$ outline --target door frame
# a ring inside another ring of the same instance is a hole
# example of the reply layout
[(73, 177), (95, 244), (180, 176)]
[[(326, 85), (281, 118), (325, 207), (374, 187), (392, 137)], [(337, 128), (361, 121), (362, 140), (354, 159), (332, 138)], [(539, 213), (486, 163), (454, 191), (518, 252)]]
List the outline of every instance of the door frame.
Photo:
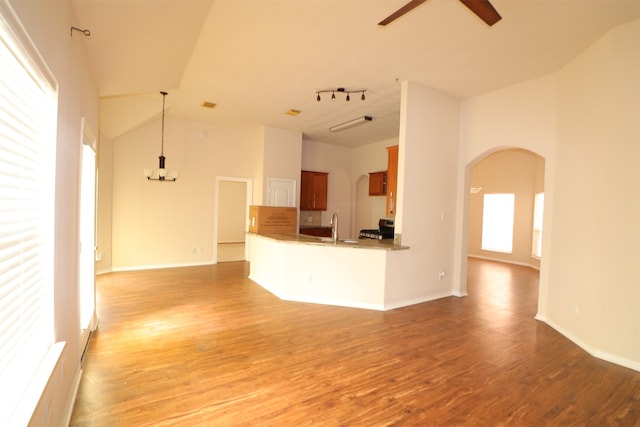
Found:
[[(98, 183), (97, 178), (97, 139), (84, 117), (81, 117), (80, 165), (79, 176), (78, 209), (79, 213), (78, 234), (78, 294), (77, 298), (78, 304), (78, 311), (80, 338), (79, 354), (81, 362), (83, 361), (85, 352), (88, 347), (91, 335), (95, 331), (98, 321), (96, 307), (95, 268), (95, 255), (97, 240), (97, 187)], [(93, 265), (87, 267), (92, 271), (92, 287), (93, 311), (90, 316), (88, 324), (84, 324), (82, 305), (83, 301), (82, 297), (83, 279), (83, 264), (85, 262), (83, 255), (86, 252), (82, 250), (83, 237), (82, 222), (83, 203), (85, 203), (83, 195), (83, 168), (86, 166), (83, 159), (85, 147), (88, 147), (94, 153), (93, 173), (94, 177), (93, 184), (93, 233), (92, 246), (90, 250), (93, 254), (92, 259)]]
[[(215, 202), (214, 217), (213, 254), (213, 263), (218, 264), (218, 239), (219, 217), (219, 209), (220, 183), (225, 181), (228, 182), (244, 182), (246, 185), (246, 208), (247, 216), (245, 219), (245, 233), (249, 232), (249, 222), (248, 217), (249, 207), (252, 203), (253, 197), (253, 179), (249, 178), (218, 176), (217, 175), (215, 185), (215, 196), (214, 198)], [(249, 248), (248, 241), (245, 239), (245, 253), (244, 257), (247, 261), (249, 257)]]

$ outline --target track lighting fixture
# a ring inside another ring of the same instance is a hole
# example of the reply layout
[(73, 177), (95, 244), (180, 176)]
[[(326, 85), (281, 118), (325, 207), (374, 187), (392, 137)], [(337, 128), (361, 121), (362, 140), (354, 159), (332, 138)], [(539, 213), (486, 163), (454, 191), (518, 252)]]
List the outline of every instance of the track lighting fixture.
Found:
[(178, 175), (178, 171), (172, 171), (170, 177), (167, 177), (167, 171), (165, 168), (165, 161), (166, 159), (163, 152), (164, 142), (165, 101), (165, 99), (167, 92), (161, 92), (163, 99), (162, 115), (161, 136), (161, 152), (159, 158), (159, 168), (156, 174), (152, 169), (144, 169), (144, 174), (148, 180), (167, 181), (173, 182), (177, 180)]
[(321, 95), (319, 94), (326, 93), (331, 93), (331, 99), (334, 100), (336, 99), (336, 92), (346, 94), (345, 100), (348, 102), (351, 99), (350, 96), (351, 93), (362, 93), (360, 98), (363, 102), (366, 98), (365, 95), (366, 89), (352, 90), (347, 90), (341, 87), (335, 89), (321, 90), (316, 92), (317, 95), (316, 100), (321, 102)]

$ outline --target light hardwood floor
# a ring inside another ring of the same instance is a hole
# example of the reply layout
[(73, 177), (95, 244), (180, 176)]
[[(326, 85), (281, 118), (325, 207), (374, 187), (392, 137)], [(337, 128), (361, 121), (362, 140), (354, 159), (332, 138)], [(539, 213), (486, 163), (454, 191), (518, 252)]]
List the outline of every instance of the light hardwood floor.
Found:
[(386, 312), (281, 301), (248, 279), (248, 262), (232, 262), (212, 266), (105, 274), (98, 278), (100, 326), (91, 343), (72, 418), (71, 426), (566, 426), (640, 426), (640, 373), (594, 358), (544, 324), (535, 320), (539, 274), (530, 268), (469, 259), (469, 297), (451, 297)]

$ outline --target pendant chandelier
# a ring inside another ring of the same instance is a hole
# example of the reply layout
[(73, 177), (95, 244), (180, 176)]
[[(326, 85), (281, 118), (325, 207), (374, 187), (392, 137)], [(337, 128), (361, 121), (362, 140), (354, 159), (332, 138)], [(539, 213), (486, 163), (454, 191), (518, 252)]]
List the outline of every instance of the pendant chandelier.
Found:
[(173, 182), (177, 180), (178, 175), (178, 171), (171, 171), (171, 176), (167, 178), (167, 171), (165, 167), (165, 161), (166, 159), (163, 152), (164, 146), (164, 132), (165, 110), (165, 98), (168, 93), (163, 91), (159, 93), (161, 93), (163, 97), (161, 137), (161, 152), (159, 158), (159, 167), (156, 173), (151, 169), (144, 169), (144, 174), (148, 180), (164, 181), (168, 181)]

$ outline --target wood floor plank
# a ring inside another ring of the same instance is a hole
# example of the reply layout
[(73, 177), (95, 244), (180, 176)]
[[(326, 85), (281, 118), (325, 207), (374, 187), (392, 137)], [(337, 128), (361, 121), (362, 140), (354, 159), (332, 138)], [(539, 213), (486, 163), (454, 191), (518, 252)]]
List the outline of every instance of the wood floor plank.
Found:
[(539, 274), (530, 268), (469, 259), (468, 298), (452, 297), (386, 312), (281, 301), (248, 279), (248, 263), (233, 262), (209, 266), (106, 274), (98, 277), (98, 305), (100, 325), (91, 342), (71, 422), (71, 426), (461, 426), (640, 426), (640, 373), (596, 359), (535, 318)]

